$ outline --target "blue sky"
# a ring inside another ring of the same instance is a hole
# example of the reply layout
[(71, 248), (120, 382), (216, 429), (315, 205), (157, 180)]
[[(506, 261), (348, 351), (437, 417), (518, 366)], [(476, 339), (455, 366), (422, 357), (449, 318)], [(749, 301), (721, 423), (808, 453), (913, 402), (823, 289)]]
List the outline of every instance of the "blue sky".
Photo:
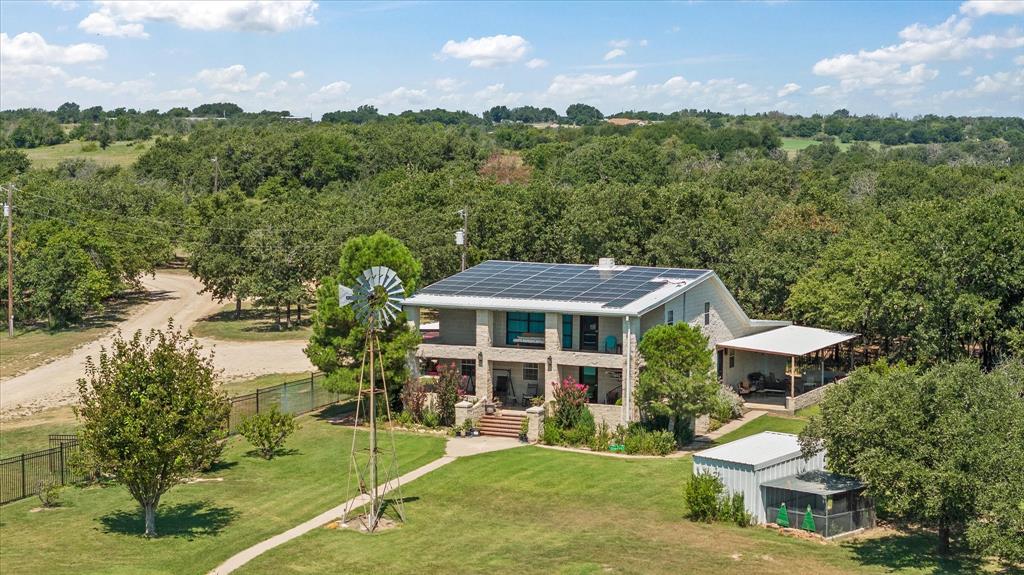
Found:
[(877, 3), (831, 2), (513, 3), (399, 2), (0, 2), (0, 108), (55, 107), (63, 102), (144, 109), (233, 100), (248, 110), (286, 109), (299, 116), (371, 104), (387, 112), (434, 107), (480, 112), (496, 104), (552, 106), (561, 112), (574, 101), (592, 103), (607, 113), (628, 109), (666, 111), (702, 107), (727, 112), (787, 111), (807, 114), (845, 107), (856, 113), (1024, 115), (1024, 1), (998, 1)]

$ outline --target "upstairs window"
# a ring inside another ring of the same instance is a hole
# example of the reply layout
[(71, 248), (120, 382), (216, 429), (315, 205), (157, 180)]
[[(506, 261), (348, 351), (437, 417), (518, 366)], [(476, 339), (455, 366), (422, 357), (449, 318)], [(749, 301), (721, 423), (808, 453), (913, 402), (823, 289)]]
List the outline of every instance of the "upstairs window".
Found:
[(563, 349), (571, 349), (573, 340), (573, 316), (565, 313), (562, 317), (562, 345)]
[(710, 302), (704, 302), (704, 325), (706, 326), (710, 324), (710, 312), (711, 306)]
[[(545, 329), (545, 313), (509, 312), (506, 319), (506, 345), (523, 345), (523, 343), (516, 340), (522, 335), (527, 334), (543, 336)], [(532, 343), (524, 345), (537, 345)], [(544, 347), (541, 343), (539, 347)]]

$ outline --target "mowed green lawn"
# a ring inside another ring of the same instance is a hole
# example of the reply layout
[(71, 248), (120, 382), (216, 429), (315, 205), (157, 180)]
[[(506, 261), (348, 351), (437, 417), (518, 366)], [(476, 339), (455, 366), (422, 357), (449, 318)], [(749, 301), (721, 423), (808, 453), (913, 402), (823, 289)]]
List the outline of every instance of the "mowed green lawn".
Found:
[[(147, 540), (141, 536), (143, 524), (136, 504), (124, 489), (116, 486), (69, 489), (65, 494), (65, 505), (58, 509), (32, 512), (39, 502), (32, 498), (0, 507), (0, 573), (6, 575), (48, 573), (161, 574), (205, 573), (238, 551), (288, 529), (348, 499), (356, 490), (346, 493), (347, 459), (351, 444), (351, 428), (332, 425), (312, 415), (299, 418), (300, 428), (285, 447), (293, 451), (269, 462), (247, 454), (251, 449), (241, 437), (230, 438), (222, 466), (202, 476), (202, 482), (175, 487), (162, 500), (157, 521), (158, 539)], [(430, 435), (395, 433), (402, 473), (420, 466), (443, 455), (444, 438)]]
[(73, 141), (62, 144), (32, 148), (21, 150), (26, 153), (35, 168), (52, 168), (64, 160), (74, 158), (89, 159), (106, 166), (116, 165), (125, 167), (134, 163), (143, 152), (151, 145), (151, 141), (141, 144), (124, 141), (112, 142), (105, 150), (98, 148), (93, 151), (83, 151), (83, 141)]
[(525, 447), (461, 459), (403, 487), (409, 521), (406, 525), (370, 536), (352, 531), (318, 529), (256, 558), (237, 573), (273, 575), (320, 573), (380, 573), (421, 575), (427, 573), (676, 573), (699, 574), (755, 573), (759, 575), (959, 572), (966, 566), (958, 563), (941, 564), (928, 557), (932, 542), (924, 538), (889, 534), (858, 542), (825, 544), (786, 537), (759, 527), (741, 528), (730, 525), (694, 523), (686, 519), (681, 489), (692, 471), (691, 459), (631, 460), (563, 452), (536, 447)]
[(806, 419), (795, 417), (769, 415), (761, 416), (718, 438), (714, 443), (719, 445), (740, 439), (764, 431), (772, 431), (797, 434), (801, 432), (807, 423)]

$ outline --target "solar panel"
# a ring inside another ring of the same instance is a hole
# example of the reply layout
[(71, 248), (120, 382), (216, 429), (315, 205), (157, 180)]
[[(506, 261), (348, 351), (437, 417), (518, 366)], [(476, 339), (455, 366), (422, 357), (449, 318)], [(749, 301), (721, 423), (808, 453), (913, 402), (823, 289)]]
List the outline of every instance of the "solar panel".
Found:
[(600, 303), (609, 308), (621, 308), (665, 285), (662, 279), (681, 280), (694, 280), (705, 274), (708, 270), (646, 267), (625, 267), (599, 270), (590, 265), (580, 264), (554, 264), (496, 261), (492, 259), (422, 289), (420, 293), (437, 295), (505, 298)]

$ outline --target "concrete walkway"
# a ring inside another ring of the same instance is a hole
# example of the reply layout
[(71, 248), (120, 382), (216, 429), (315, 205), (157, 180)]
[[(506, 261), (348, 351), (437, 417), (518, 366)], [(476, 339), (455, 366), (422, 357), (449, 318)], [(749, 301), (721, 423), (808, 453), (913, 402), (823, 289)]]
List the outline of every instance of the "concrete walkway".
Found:
[(700, 441), (705, 440), (712, 441), (768, 413), (762, 410), (751, 410), (746, 413), (740, 418), (729, 422), (717, 429), (697, 437), (695, 440)]
[[(363, 494), (332, 508), (301, 524), (269, 539), (263, 541), (236, 554), (211, 571), (209, 575), (222, 575), (230, 573), (239, 568), (258, 556), (276, 547), (333, 521), (341, 518), (347, 508), (357, 508), (367, 502), (368, 495)], [(398, 485), (405, 485), (453, 461), (457, 458), (518, 447), (524, 444), (515, 439), (483, 436), (472, 438), (450, 438), (446, 445), (446, 455), (401, 476), (397, 480), (384, 485), (380, 493), (385, 495)]]

